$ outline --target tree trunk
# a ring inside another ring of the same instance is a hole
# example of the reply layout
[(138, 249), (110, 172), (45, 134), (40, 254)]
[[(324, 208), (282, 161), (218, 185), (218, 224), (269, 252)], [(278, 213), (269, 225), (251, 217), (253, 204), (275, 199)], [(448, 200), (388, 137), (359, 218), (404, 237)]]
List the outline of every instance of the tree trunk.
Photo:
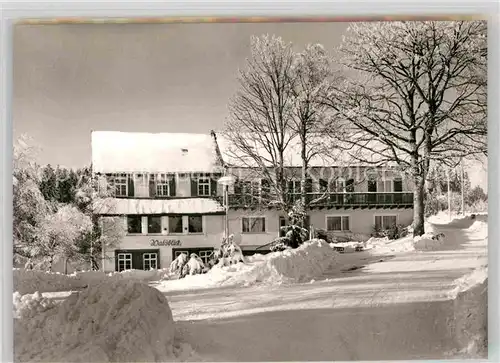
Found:
[(64, 260), (64, 274), (67, 275), (68, 271), (68, 260), (66, 257)]
[(418, 176), (414, 178), (415, 187), (414, 198), (414, 208), (413, 227), (414, 233), (413, 231), (414, 236), (420, 236), (425, 233), (424, 228), (424, 220), (425, 222), (424, 215), (425, 207), (424, 203), (425, 199), (425, 183), (423, 178)]
[(52, 272), (53, 261), (53, 257), (51, 256), (49, 260), (49, 272)]

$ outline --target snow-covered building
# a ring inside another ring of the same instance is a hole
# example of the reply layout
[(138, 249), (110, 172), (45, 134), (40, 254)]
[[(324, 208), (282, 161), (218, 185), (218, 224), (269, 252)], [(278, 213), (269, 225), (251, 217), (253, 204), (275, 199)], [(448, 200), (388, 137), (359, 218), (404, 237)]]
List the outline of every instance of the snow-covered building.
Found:
[[(236, 182), (229, 189), (227, 216), (229, 231), (245, 252), (265, 251), (262, 247), (280, 235), (280, 228), (286, 224), (285, 215), (273, 204), (270, 183), (256, 168), (238, 158), (227, 139), (218, 134), (138, 133), (95, 131), (92, 135), (92, 166), (94, 174), (113, 184), (114, 196), (100, 201), (96, 205), (96, 213), (103, 216), (112, 215), (122, 217), (127, 233), (117, 248), (104, 252), (104, 270), (164, 268), (180, 253), (196, 253), (206, 261), (214, 249), (219, 246), (225, 230), (226, 210), (223, 200), (224, 190), (218, 180), (225, 175), (231, 175)], [(317, 158), (311, 160), (306, 188), (310, 205), (307, 211), (309, 223), (314, 229), (323, 229), (335, 235), (369, 235), (375, 226), (384, 228), (395, 223), (406, 225), (411, 224), (413, 213), (413, 196), (411, 183), (393, 167), (371, 168), (367, 166), (337, 163), (333, 166), (332, 161)], [(286, 156), (288, 198), (292, 202), (300, 198), (300, 154), (298, 148), (291, 145)]]

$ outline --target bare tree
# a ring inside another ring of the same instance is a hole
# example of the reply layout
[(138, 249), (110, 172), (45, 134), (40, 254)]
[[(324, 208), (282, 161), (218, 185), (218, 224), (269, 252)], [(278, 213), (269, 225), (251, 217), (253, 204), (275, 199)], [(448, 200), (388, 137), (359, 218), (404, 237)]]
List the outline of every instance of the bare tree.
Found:
[(335, 86), (327, 102), (346, 122), (345, 128), (350, 128), (350, 138), (346, 141), (352, 155), (363, 162), (378, 163), (395, 162), (410, 173), (415, 188), (414, 207), (414, 235), (424, 234), (424, 184), (431, 160), (447, 163), (456, 162), (459, 158), (477, 153), (486, 153), (486, 23), (481, 21), (427, 22), (386, 22), (360, 23), (351, 25), (340, 48), (341, 62), (354, 75), (347, 81)]
[(334, 82), (334, 74), (330, 58), (322, 45), (316, 44), (307, 46), (303, 52), (296, 54), (295, 73), (293, 79), (294, 113), (291, 125), (294, 134), (298, 139), (300, 144), (301, 172), (301, 204), (306, 209), (311, 199), (307, 197), (309, 187), (307, 183), (309, 177), (308, 170), (312, 159), (324, 157), (330, 154), (331, 146), (325, 134), (325, 125), (332, 126), (334, 119), (329, 118), (331, 109), (326, 105), (322, 101), (328, 93), (331, 82)]
[(275, 204), (286, 212), (291, 208), (287, 194), (286, 157), (285, 153), (293, 137), (291, 130), (291, 123), (293, 116), (293, 83), (295, 54), (291, 44), (287, 44), (277, 36), (251, 37), (251, 57), (247, 61), (247, 68), (239, 72), (239, 88), (229, 106), (229, 117), (225, 128), (224, 135), (232, 145), (228, 152), (237, 165), (249, 168), (254, 172), (252, 177), (264, 179), (269, 183), (269, 194), (273, 196)]

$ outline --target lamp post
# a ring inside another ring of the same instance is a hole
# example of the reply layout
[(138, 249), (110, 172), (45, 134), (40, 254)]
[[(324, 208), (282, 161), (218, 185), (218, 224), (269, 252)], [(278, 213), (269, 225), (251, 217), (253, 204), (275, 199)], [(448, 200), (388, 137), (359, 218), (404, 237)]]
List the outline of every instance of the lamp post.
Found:
[(234, 178), (230, 176), (227, 175), (222, 177), (218, 180), (218, 183), (222, 185), (224, 190), (223, 195), (223, 202), (225, 210), (225, 218), (224, 233), (224, 237), (226, 240), (229, 236), (229, 219), (228, 215), (229, 209), (229, 186), (233, 185), (234, 183)]

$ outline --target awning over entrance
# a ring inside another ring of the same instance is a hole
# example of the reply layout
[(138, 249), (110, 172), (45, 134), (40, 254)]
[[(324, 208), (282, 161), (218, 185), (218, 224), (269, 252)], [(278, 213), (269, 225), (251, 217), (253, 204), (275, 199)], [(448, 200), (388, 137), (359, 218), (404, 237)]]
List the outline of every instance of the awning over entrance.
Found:
[(94, 202), (94, 213), (102, 215), (115, 215), (138, 214), (225, 214), (225, 209), (218, 201), (207, 198), (192, 198), (170, 199), (151, 199), (106, 198)]

